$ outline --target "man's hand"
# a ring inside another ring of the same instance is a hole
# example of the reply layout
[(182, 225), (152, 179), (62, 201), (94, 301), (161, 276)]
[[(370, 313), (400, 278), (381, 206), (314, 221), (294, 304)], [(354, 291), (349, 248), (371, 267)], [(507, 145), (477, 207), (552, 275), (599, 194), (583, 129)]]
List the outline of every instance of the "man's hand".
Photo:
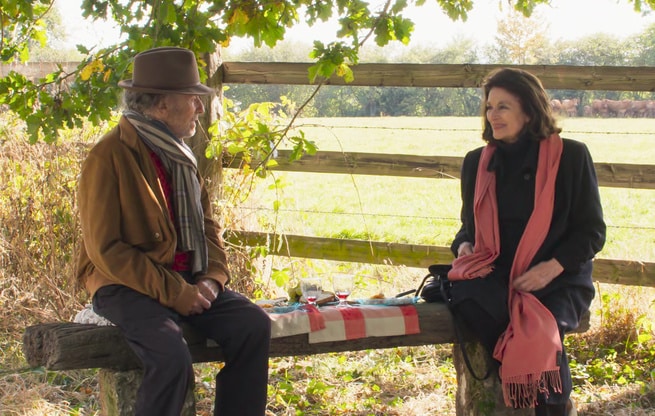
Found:
[(211, 307), (211, 303), (203, 294), (199, 292), (193, 302), (190, 306), (189, 315), (195, 315), (200, 314)]
[(211, 304), (216, 298), (220, 292), (220, 287), (218, 282), (208, 278), (201, 278), (196, 284), (199, 291), (196, 298), (190, 308), (189, 315), (200, 314), (211, 307)]
[(196, 285), (198, 287), (200, 294), (211, 303), (216, 299), (221, 290), (218, 282), (212, 279), (206, 278), (200, 278)]
[(523, 275), (516, 277), (513, 281), (513, 285), (516, 290), (527, 292), (532, 292), (543, 288), (555, 278), (564, 270), (560, 263), (555, 259), (551, 259), (551, 260), (539, 263), (527, 271)]

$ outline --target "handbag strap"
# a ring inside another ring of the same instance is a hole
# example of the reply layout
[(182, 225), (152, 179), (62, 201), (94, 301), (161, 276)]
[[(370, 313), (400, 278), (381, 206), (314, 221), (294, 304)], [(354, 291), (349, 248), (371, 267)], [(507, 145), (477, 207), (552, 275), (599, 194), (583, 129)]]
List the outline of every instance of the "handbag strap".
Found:
[[(420, 284), (416, 290), (415, 291), (415, 296), (420, 296), (422, 290), (429, 278), (432, 277), (441, 279), (440, 276), (435, 276), (431, 273), (428, 273), (422, 280)], [(440, 287), (442, 286), (441, 284)]]
[(473, 378), (479, 381), (486, 380), (491, 375), (492, 367), (489, 362), (489, 353), (485, 354), (487, 365), (486, 373), (482, 376), (478, 376), (474, 370), (467, 353), (462, 332), (454, 309), (451, 304), (451, 299), (449, 295), (446, 291), (443, 279), (442, 278), (440, 286), (441, 291), (452, 317), (455, 335), (461, 351), (465, 364)]
[(420, 284), (417, 289), (413, 289), (409, 290), (399, 293), (394, 297), (398, 298), (403, 297), (410, 294), (414, 294), (414, 298), (420, 296), (421, 291), (425, 285), (428, 279), (433, 275), (432, 273), (428, 273), (422, 280)]
[(487, 362), (487, 369), (485, 374), (481, 377), (477, 375), (473, 368), (464, 345), (464, 338), (454, 308), (452, 307), (450, 294), (446, 290), (446, 283), (450, 283), (447, 278), (443, 278), (441, 274), (437, 274), (430, 270), (430, 272), (424, 277), (416, 290), (410, 290), (397, 294), (396, 297), (402, 297), (413, 293), (416, 297), (420, 296), (422, 290), (430, 277), (432, 277), (439, 280), (439, 287), (442, 297), (447, 305), (453, 322), (455, 336), (460, 347), (465, 364), (471, 374), (476, 380), (481, 381), (486, 380), (491, 375), (492, 367), (488, 362), (489, 358), (486, 354)]

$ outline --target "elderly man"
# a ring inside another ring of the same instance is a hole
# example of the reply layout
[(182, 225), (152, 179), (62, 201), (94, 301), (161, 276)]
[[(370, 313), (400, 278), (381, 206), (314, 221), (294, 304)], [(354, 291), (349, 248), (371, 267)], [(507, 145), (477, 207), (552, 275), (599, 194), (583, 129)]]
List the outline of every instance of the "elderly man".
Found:
[(264, 416), (266, 406), (270, 320), (264, 311), (243, 296), (227, 289), (230, 277), (219, 225), (213, 220), (209, 197), (199, 174), (193, 153), (183, 140), (194, 135), (198, 116), (205, 111), (201, 96), (211, 94), (213, 90), (200, 83), (195, 54), (185, 48), (162, 47), (142, 52), (135, 57), (132, 79), (119, 82), (124, 91), (125, 110), (117, 126), (103, 136), (90, 152), (82, 167), (78, 194), (83, 242), (80, 252), (77, 275), (91, 295), (95, 312), (111, 321), (121, 329), (143, 366), (143, 381), (137, 393), (135, 415), (180, 415), (188, 387), (194, 378), (191, 357), (180, 328), (181, 323), (187, 323), (220, 345), (225, 353), (225, 365), (216, 377), (215, 416)]

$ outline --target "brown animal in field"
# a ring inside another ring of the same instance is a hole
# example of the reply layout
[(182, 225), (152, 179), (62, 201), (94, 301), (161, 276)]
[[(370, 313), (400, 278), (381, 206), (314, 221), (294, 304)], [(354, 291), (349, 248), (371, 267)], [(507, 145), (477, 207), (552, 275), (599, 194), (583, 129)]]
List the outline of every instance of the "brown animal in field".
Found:
[(625, 117), (632, 104), (631, 100), (612, 100), (606, 99), (608, 111), (610, 115), (617, 117)]
[(649, 101), (645, 100), (636, 100), (631, 102), (631, 106), (629, 110), (629, 115), (632, 117), (638, 117), (642, 118), (647, 116), (648, 109), (648, 105)]
[(574, 98), (572, 99), (565, 99), (561, 101), (561, 113), (566, 115), (569, 117), (574, 117), (578, 115), (578, 106), (579, 102), (578, 98)]
[(647, 104), (647, 108), (646, 115), (648, 117), (655, 117), (655, 100), (649, 100)]
[(593, 115), (593, 111), (591, 106), (589, 105), (585, 105), (583, 108), (583, 117), (592, 117)]
[(562, 103), (557, 99), (552, 99), (550, 102), (551, 108), (554, 114), (560, 114), (562, 109)]
[(609, 113), (609, 111), (606, 100), (594, 99), (591, 104), (592, 112), (594, 116), (608, 117)]

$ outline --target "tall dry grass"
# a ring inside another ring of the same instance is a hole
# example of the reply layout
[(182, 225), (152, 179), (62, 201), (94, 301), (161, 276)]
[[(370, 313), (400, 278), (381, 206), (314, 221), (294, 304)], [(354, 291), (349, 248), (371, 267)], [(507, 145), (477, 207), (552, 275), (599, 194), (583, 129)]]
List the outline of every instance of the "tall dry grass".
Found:
[(76, 177), (79, 171), (79, 163), (85, 148), (77, 144), (64, 144), (56, 146), (42, 144), (30, 145), (16, 140), (4, 140), (0, 146), (0, 168), (4, 176), (1, 185), (0, 216), (2, 237), (0, 251), (0, 275), (3, 300), (12, 299), (12, 303), (2, 310), (2, 318), (6, 330), (19, 330), (29, 323), (52, 319), (68, 320), (80, 305), (81, 299), (76, 297), (72, 279), (73, 260), (79, 234), (75, 196)]
[(56, 375), (28, 368), (21, 351), (21, 339), (24, 328), (28, 325), (46, 321), (70, 320), (85, 302), (85, 295), (75, 289), (73, 278), (74, 257), (79, 235), (75, 196), (75, 191), (80, 162), (85, 151), (85, 145), (68, 142), (56, 146), (43, 144), (30, 145), (25, 140), (20, 122), (5, 113), (0, 119), (0, 261), (0, 407), (2, 415), (35, 415), (56, 414), (61, 411), (70, 412), (72, 402), (86, 400), (74, 398), (87, 390), (76, 386), (87, 385), (90, 392), (95, 381), (90, 372)]

